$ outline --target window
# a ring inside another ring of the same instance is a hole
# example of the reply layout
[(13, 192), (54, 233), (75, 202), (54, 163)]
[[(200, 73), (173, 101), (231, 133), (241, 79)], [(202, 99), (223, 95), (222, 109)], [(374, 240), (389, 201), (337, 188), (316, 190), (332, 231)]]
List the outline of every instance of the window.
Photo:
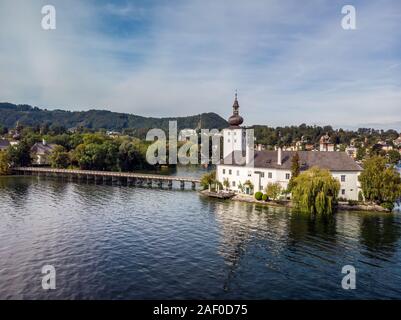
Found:
[(235, 187), (236, 186), (236, 182), (234, 181), (232, 181), (232, 186)]
[(341, 192), (342, 195), (345, 195), (345, 189), (342, 189)]
[(234, 143), (238, 142), (236, 141), (238, 140), (234, 139)]
[(230, 135), (230, 134), (229, 130), (227, 134)]
[(260, 176), (262, 177), (260, 178), (264, 178), (265, 176), (264, 172), (261, 172)]
[(229, 170), (229, 175), (231, 175), (232, 174), (232, 170), (230, 168)]
[(248, 173), (248, 177), (251, 177), (252, 175), (252, 171), (249, 170)]
[(238, 169), (237, 171), (237, 176), (239, 176), (240, 175), (240, 171)]
[(234, 132), (234, 135), (236, 135), (236, 132)]
[(345, 175), (341, 175), (341, 182), (345, 182), (346, 176)]
[(268, 178), (271, 179), (272, 179), (272, 172), (268, 172)]
[(230, 143), (230, 139), (227, 139), (227, 142)]
[(224, 168), (222, 172), (223, 172), (224, 175), (226, 172), (226, 170)]
[(286, 173), (285, 179), (286, 178), (288, 181), (290, 178), (290, 173)]

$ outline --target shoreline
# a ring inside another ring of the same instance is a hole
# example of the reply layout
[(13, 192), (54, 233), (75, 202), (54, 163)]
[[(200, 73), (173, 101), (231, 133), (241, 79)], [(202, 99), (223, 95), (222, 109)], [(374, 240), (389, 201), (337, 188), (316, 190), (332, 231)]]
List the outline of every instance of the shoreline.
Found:
[[(270, 201), (256, 200), (252, 194), (252, 196), (244, 194), (237, 194), (228, 192), (224, 192), (220, 194), (206, 190), (198, 190), (197, 193), (205, 197), (212, 198), (223, 200), (235, 201), (266, 206), (279, 207), (290, 208), (294, 208), (293, 203), (289, 200)], [(359, 204), (351, 205), (346, 202), (339, 202), (337, 207), (337, 211), (351, 211), (372, 212), (391, 213), (396, 211), (390, 211), (378, 205), (374, 204)], [(4, 175), (0, 176), (0, 178), (23, 177), (27, 177), (26, 175), (18, 175), (13, 174), (9, 175)], [(53, 178), (55, 177), (45, 176), (43, 177), (49, 178)], [(30, 177), (36, 177), (31, 175)]]
[[(281, 207), (288, 208), (294, 208), (293, 204), (290, 200), (270, 201), (256, 200), (253, 196), (242, 194), (236, 194), (228, 198), (223, 199), (226, 200), (243, 202), (265, 206)], [(345, 202), (340, 202), (337, 207), (337, 211), (353, 211), (374, 212), (391, 213), (393, 212), (378, 205), (374, 204), (362, 204), (350, 205)], [(211, 196), (209, 191), (203, 190), (198, 192), (207, 197), (222, 198), (218, 197)]]

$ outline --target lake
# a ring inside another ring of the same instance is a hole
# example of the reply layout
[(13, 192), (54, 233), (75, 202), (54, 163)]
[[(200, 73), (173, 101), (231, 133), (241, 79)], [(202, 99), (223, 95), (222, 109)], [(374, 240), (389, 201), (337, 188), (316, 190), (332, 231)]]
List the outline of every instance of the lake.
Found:
[[(2, 177), (0, 181), (0, 299), (283, 299), (401, 299), (401, 257), (400, 253), (401, 219), (399, 214), (340, 212), (330, 219), (314, 219), (285, 208), (259, 206), (252, 204), (204, 198), (194, 191), (166, 190), (69, 182), (33, 177)], [(56, 290), (42, 290), (42, 266), (52, 264), (56, 270)], [(356, 290), (344, 290), (341, 286), (343, 265), (353, 265), (356, 269)]]

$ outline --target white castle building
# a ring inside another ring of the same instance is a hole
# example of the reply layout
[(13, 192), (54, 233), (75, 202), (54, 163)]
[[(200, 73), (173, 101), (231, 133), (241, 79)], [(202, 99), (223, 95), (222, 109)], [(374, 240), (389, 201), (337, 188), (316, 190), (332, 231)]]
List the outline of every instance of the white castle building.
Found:
[[(223, 161), (217, 165), (216, 172), (216, 177), (218, 181), (222, 183), (227, 178), (230, 186), (229, 189), (236, 192), (244, 192), (250, 194), (257, 191), (263, 191), (267, 184), (278, 182), (286, 190), (291, 177), (291, 167), (292, 159), (296, 152), (299, 156), (300, 171), (304, 171), (314, 166), (329, 170), (333, 176), (339, 180), (341, 186), (340, 188), (339, 197), (351, 200), (357, 200), (360, 188), (358, 180), (358, 177), (362, 169), (353, 159), (344, 152), (328, 152), (332, 148), (324, 148), (325, 151), (284, 151), (279, 147), (277, 151), (259, 150), (253, 150), (254, 140), (252, 132), (241, 126), (243, 119), (239, 114), (239, 104), (236, 94), (233, 106), (233, 113), (228, 120), (230, 126), (223, 130)], [(251, 190), (250, 186), (246, 182), (251, 182), (255, 189)], [(244, 186), (242, 191), (239, 186)]]

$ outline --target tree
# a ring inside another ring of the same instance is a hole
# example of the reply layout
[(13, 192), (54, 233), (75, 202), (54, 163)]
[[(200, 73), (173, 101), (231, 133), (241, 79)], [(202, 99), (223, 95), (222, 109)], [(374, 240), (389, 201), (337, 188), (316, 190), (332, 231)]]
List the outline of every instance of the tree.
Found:
[(141, 168), (141, 169), (145, 168), (150, 167), (146, 160), (146, 150), (142, 147), (140, 142), (123, 141), (119, 147), (118, 154), (118, 165), (121, 171), (131, 171), (137, 168)]
[(281, 185), (277, 182), (273, 183), (268, 183), (268, 184), (265, 189), (265, 192), (269, 198), (273, 200), (277, 200), (281, 193), (282, 189)]
[(11, 166), (21, 166), (21, 167), (30, 165), (32, 160), (31, 157), (30, 151), (30, 147), (24, 140), (19, 143), (19, 144), (14, 146), (10, 146), (7, 150), (8, 157), (10, 162)]
[(8, 155), (6, 151), (0, 151), (0, 175), (6, 175), (10, 174), (10, 163)]
[(53, 151), (49, 158), (51, 166), (54, 168), (67, 168), (71, 163), (69, 154), (63, 146), (56, 146)]
[(71, 156), (73, 163), (76, 163), (81, 169), (94, 170), (105, 170), (112, 171), (117, 169), (118, 147), (116, 143), (105, 138), (100, 135), (88, 135), (84, 137), (84, 142), (76, 147)]
[(356, 155), (356, 159), (360, 161), (363, 160), (366, 154), (366, 149), (362, 147), (359, 147), (357, 150)]
[(291, 178), (288, 184), (288, 191), (291, 192), (291, 191), (294, 186), (294, 180), (300, 173), (300, 160), (298, 152), (297, 151), (293, 157), (292, 156), (291, 163)]
[(391, 164), (398, 164), (398, 163), (401, 159), (401, 155), (398, 150), (391, 150), (389, 151), (388, 151), (387, 155)]
[(204, 190), (210, 188), (208, 187), (216, 183), (216, 171), (212, 171), (212, 172), (204, 174), (201, 178), (200, 184)]
[(225, 178), (223, 181), (223, 186), (224, 186), (226, 190), (230, 187), (230, 183), (228, 178)]
[(359, 177), (363, 194), (366, 200), (371, 201), (386, 208), (392, 209), (395, 201), (401, 197), (401, 177), (393, 165), (389, 164), (386, 158), (379, 156), (373, 156), (365, 161), (363, 165), (364, 169)]
[(319, 215), (332, 214), (337, 200), (338, 193), (340, 189), (340, 182), (336, 179), (332, 177), (331, 173), (327, 170), (321, 169), (317, 167), (312, 167), (312, 168), (300, 174), (295, 180), (295, 184), (292, 190), (292, 198), (295, 205), (300, 211)]

